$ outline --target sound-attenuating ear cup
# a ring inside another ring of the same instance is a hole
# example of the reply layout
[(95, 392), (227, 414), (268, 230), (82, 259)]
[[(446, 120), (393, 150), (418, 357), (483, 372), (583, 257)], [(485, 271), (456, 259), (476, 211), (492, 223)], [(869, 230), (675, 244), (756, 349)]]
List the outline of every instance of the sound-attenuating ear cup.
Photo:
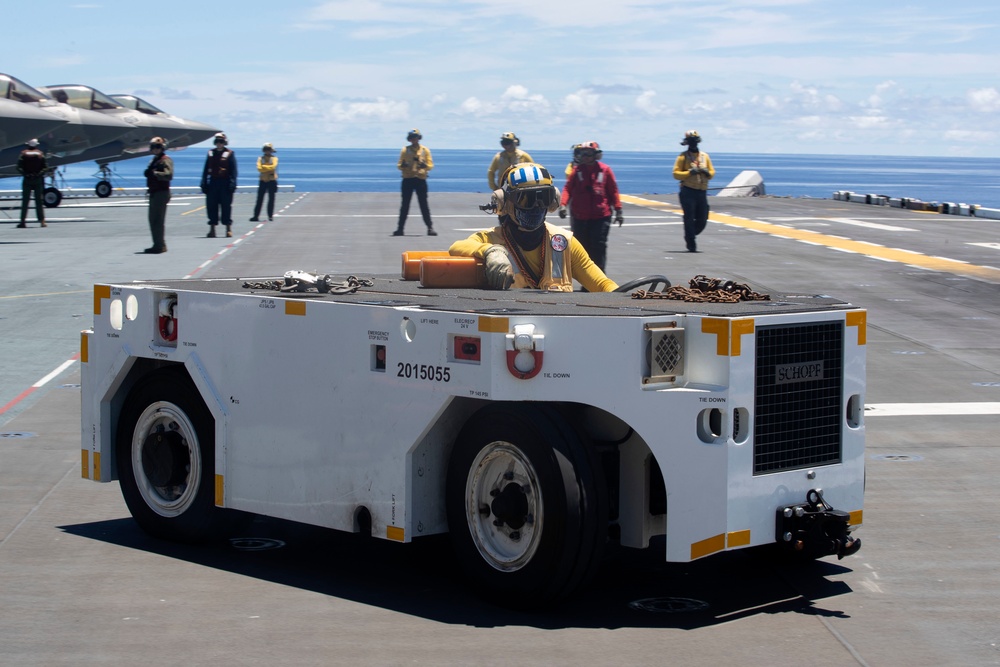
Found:
[(553, 212), (559, 208), (561, 201), (561, 192), (555, 186), (551, 186), (554, 192), (553, 200), (548, 208), (548, 212)]

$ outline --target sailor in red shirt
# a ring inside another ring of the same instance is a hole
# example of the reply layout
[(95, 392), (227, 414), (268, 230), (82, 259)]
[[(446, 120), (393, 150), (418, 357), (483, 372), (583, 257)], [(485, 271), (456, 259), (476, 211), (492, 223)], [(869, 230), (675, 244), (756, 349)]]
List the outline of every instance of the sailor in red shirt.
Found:
[(568, 177), (562, 192), (559, 218), (567, 217), (567, 203), (570, 207), (572, 231), (587, 251), (594, 263), (604, 272), (607, 253), (607, 240), (611, 225), (613, 209), (615, 221), (620, 226), (623, 222), (622, 210), (617, 183), (612, 168), (598, 160), (603, 156), (597, 141), (589, 141), (574, 147), (574, 153), (577, 163)]

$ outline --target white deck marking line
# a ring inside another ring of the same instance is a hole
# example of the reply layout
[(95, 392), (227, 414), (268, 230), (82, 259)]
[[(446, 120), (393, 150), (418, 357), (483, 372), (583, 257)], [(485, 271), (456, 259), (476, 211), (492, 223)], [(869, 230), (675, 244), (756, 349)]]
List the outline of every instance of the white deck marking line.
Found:
[(868, 222), (861, 220), (846, 218), (823, 218), (838, 223), (889, 231), (902, 231), (913, 232), (918, 231), (912, 228), (902, 227), (882, 223)]
[(0, 408), (0, 415), (7, 412), (22, 401), (36, 390), (40, 388), (56, 377), (74, 363), (80, 358), (80, 353), (76, 353), (68, 360), (51, 372), (25, 390), (6, 404)]
[(864, 417), (899, 416), (956, 416), (979, 415), (1000, 415), (1000, 402), (957, 402), (955, 403), (886, 403), (865, 405)]
[(968, 245), (987, 248), (992, 249), (1000, 250), (1000, 243), (966, 243)]

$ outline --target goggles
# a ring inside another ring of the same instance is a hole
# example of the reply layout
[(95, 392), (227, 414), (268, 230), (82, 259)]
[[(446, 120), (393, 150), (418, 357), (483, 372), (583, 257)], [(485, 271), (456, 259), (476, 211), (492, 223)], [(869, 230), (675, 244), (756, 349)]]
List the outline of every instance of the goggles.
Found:
[(593, 151), (587, 150), (589, 151), (580, 151), (576, 154), (580, 157), (595, 157), (596, 153)]
[(506, 194), (508, 201), (512, 202), (515, 208), (520, 209), (533, 209), (537, 208), (548, 209), (553, 205), (558, 194), (557, 190), (552, 186), (547, 185), (541, 187), (516, 190), (509, 190)]

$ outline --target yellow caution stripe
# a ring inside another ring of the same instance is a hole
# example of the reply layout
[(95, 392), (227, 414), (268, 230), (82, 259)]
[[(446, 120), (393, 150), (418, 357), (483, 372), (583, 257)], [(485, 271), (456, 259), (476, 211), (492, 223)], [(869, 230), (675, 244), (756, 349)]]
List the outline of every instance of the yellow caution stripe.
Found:
[(695, 560), (724, 550), (748, 546), (751, 542), (751, 530), (747, 530), (735, 531), (717, 535), (695, 543), (691, 545), (691, 560)]
[[(805, 230), (744, 218), (711, 212), (708, 218), (714, 222), (770, 234), (775, 236), (807, 242), (813, 244), (884, 260), (897, 262), (929, 270), (951, 273), (962, 276), (1000, 283), (1000, 269), (988, 266), (980, 266), (957, 260), (926, 255), (922, 253), (903, 249), (886, 247), (870, 243), (827, 235), (810, 230)], [(678, 206), (669, 203), (630, 196), (621, 195), (622, 201), (647, 208), (664, 211), (679, 212)]]
[(741, 341), (743, 335), (755, 333), (755, 323), (752, 318), (734, 320), (715, 318), (704, 318), (701, 322), (701, 333), (715, 334), (717, 338), (717, 356), (740, 356), (742, 349)]
[(306, 302), (302, 301), (295, 301), (289, 300), (285, 302), (285, 315), (306, 316)]
[(99, 316), (102, 312), (102, 299), (110, 299), (111, 293), (111, 287), (108, 285), (94, 285), (94, 314)]
[(478, 323), (478, 329), (480, 332), (493, 333), (507, 333), (509, 330), (509, 318), (505, 317), (480, 316)]

